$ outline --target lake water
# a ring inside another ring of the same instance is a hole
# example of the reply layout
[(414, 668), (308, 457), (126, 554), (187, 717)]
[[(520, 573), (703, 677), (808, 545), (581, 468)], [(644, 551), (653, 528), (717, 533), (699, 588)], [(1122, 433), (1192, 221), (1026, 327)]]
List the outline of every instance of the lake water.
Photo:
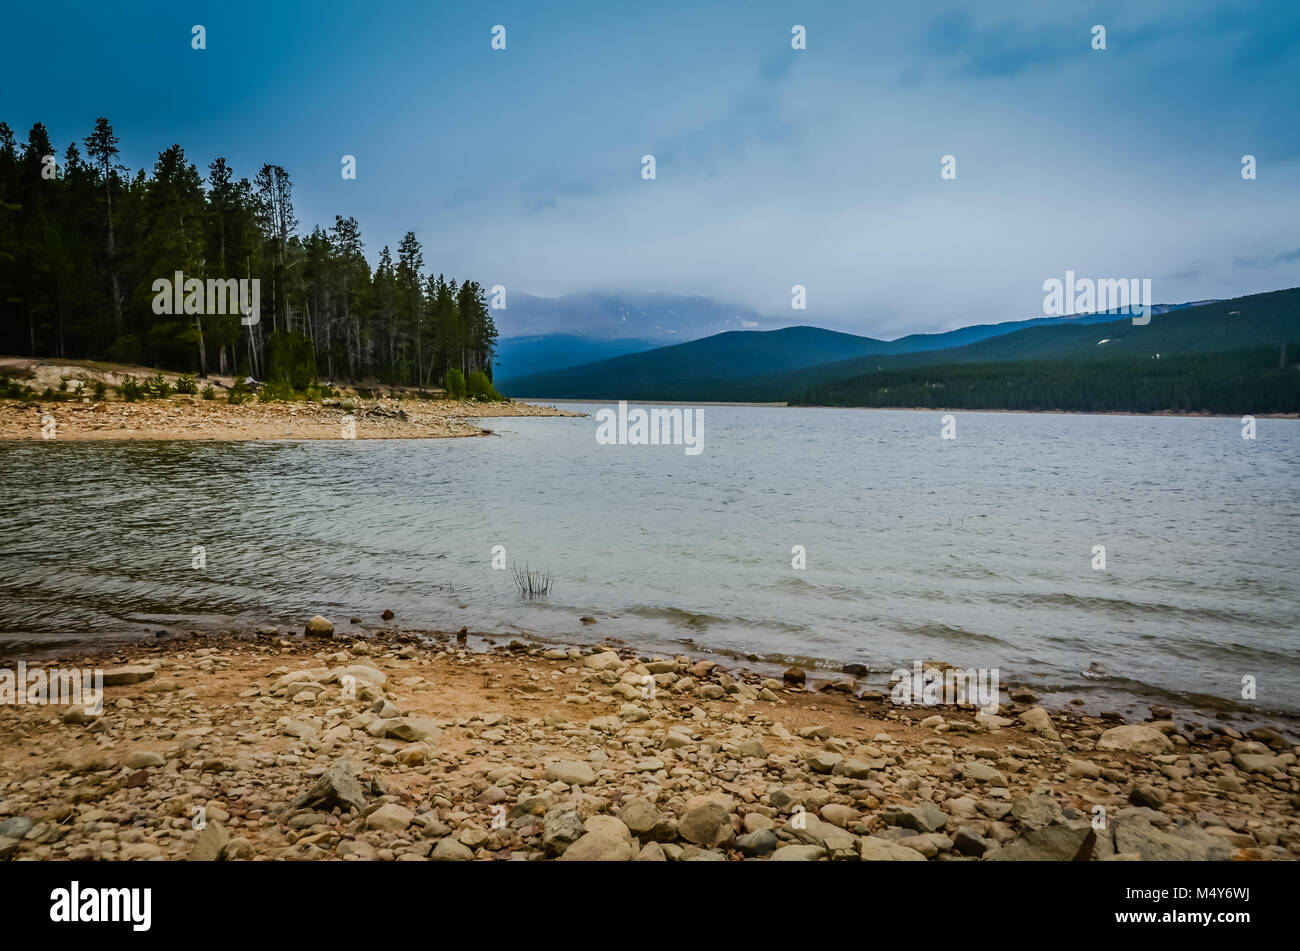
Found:
[[(320, 612), (346, 631), (351, 615), (375, 626), (385, 608), (404, 629), (460, 629), (506, 635), (527, 632), (562, 640), (619, 639), (648, 651), (720, 652), (833, 669), (857, 661), (880, 673), (930, 657), (964, 667), (992, 667), (1051, 696), (1084, 698), (1090, 707), (1144, 701), (1262, 713), (1300, 714), (1300, 665), (1296, 637), (1300, 596), (1300, 422), (1262, 419), (1252, 442), (1234, 419), (959, 413), (956, 440), (942, 440), (940, 413), (707, 406), (701, 454), (688, 456), (681, 446), (598, 445), (595, 418), (509, 418), (488, 422), (500, 435), (477, 439), (248, 443), (0, 443), (0, 644), (9, 650), (47, 649), (88, 638), (280, 622), (295, 627)], [(491, 567), (494, 546), (504, 546), (507, 562), (550, 571), (554, 584), (546, 600), (521, 600), (510, 571)], [(1246, 675), (1258, 681), (1255, 701), (1240, 697)], [(191, 568), (193, 546), (205, 548), (206, 568)], [(793, 546), (806, 549), (806, 568), (792, 568)], [(1105, 546), (1106, 570), (1093, 569), (1096, 545)]]

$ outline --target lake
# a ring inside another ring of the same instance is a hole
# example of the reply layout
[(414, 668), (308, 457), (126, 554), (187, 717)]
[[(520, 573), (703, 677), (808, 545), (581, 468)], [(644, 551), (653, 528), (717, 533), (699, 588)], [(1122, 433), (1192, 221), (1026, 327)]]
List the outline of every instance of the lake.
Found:
[[(867, 664), (881, 684), (889, 670), (926, 659), (993, 669), (1050, 697), (1084, 699), (1088, 708), (1153, 702), (1256, 713), (1300, 714), (1300, 658), (1295, 651), (1300, 585), (1300, 421), (1262, 419), (1252, 441), (1236, 419), (956, 413), (956, 439), (942, 439), (942, 413), (705, 405), (701, 452), (688, 455), (681, 446), (601, 444), (595, 417), (489, 419), (498, 436), (473, 439), (234, 443), (0, 443), (0, 642), (8, 651), (56, 648), (78, 640), (152, 634), (153, 630), (300, 624), (320, 612), (346, 631), (352, 615), (378, 627), (385, 608), (404, 629), (460, 629), (508, 636), (525, 632), (565, 641), (621, 640), (649, 652), (711, 652), (838, 670), (845, 661)], [(517, 565), (550, 572), (549, 598), (521, 599), (510, 569)], [(1242, 677), (1256, 677), (1257, 699), (1242, 700)], [(503, 546), (506, 570), (493, 569), (494, 546)], [(600, 404), (557, 404), (595, 414)], [(791, 567), (801, 545), (807, 566)], [(191, 567), (199, 545), (207, 564)]]

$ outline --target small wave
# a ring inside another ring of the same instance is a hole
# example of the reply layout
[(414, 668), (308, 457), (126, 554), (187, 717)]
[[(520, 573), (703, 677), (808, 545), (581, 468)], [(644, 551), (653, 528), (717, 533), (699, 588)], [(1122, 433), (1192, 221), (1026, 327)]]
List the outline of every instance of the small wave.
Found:
[(995, 645), (1009, 648), (1013, 645), (998, 637), (944, 624), (933, 624), (911, 625), (901, 624), (895, 626), (903, 633), (913, 636), (934, 638), (956, 644), (972, 644)]
[(1174, 618), (1191, 622), (1199, 621), (1232, 624), (1242, 624), (1243, 616), (1241, 612), (1207, 608), (1187, 607), (1165, 603), (1142, 602), (1125, 599), (1071, 594), (1063, 592), (1037, 594), (993, 594), (988, 597), (989, 602), (1020, 607), (1045, 606), (1082, 610), (1104, 611), (1127, 617), (1150, 616)]

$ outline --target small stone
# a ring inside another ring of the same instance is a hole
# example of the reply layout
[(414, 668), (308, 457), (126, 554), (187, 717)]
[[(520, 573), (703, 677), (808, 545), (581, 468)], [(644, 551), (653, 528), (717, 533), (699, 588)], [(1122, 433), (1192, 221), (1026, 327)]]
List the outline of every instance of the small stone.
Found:
[(1164, 805), (1167, 799), (1166, 795), (1158, 789), (1149, 785), (1143, 785), (1132, 788), (1129, 797), (1129, 802), (1135, 805), (1158, 810)]
[(306, 624), (304, 631), (305, 635), (311, 637), (329, 637), (333, 635), (334, 631), (334, 626), (329, 620), (320, 615), (313, 616)]
[(1159, 730), (1147, 724), (1132, 724), (1112, 728), (1105, 731), (1097, 741), (1097, 748), (1104, 750), (1118, 750), (1142, 753), (1161, 753), (1170, 751), (1173, 747), (1172, 742)]
[(229, 840), (229, 835), (220, 822), (209, 821), (199, 835), (189, 856), (189, 861), (215, 861), (220, 858)]
[(631, 843), (626, 839), (606, 832), (587, 832), (565, 850), (558, 861), (588, 861), (605, 862), (614, 861), (619, 862), (630, 861), (633, 856)]
[(396, 832), (404, 831), (414, 818), (414, 814), (409, 810), (395, 803), (387, 803), (367, 816), (365, 823), (366, 828), (383, 831)]
[(586, 786), (596, 783), (596, 775), (593, 769), (586, 763), (574, 761), (559, 761), (548, 764), (545, 771), (545, 779), (550, 782), (561, 782), (569, 785)]
[(442, 838), (436, 845), (429, 857), (431, 861), (472, 861), (475, 854), (465, 844), (450, 837)]
[(130, 665), (103, 671), (103, 686), (111, 686), (132, 685), (152, 678), (155, 674), (155, 670), (151, 667), (140, 665)]

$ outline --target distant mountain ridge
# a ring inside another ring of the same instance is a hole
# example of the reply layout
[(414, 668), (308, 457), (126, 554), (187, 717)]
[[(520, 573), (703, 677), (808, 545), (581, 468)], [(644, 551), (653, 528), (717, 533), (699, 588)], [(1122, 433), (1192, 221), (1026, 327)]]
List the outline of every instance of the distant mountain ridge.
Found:
[(596, 340), (636, 339), (657, 341), (661, 345), (692, 340), (730, 330), (775, 329), (794, 322), (774, 319), (747, 308), (706, 297), (663, 293), (586, 293), (550, 298), (516, 292), (508, 295), (505, 308), (492, 310), (493, 319), (502, 338), (566, 335)]
[[(899, 359), (906, 355), (925, 361), (924, 354), (952, 354), (962, 348), (1059, 326), (1079, 328), (1116, 321), (1114, 313), (1063, 317), (1048, 317), (973, 326), (936, 334), (915, 334), (889, 341), (806, 326), (764, 331), (728, 332), (680, 344), (579, 365), (517, 375), (503, 371), (496, 380), (504, 393), (523, 397), (600, 399), (785, 401), (814, 382), (862, 373), (866, 358)], [(1153, 306), (1153, 317), (1205, 305), (1189, 303)]]

